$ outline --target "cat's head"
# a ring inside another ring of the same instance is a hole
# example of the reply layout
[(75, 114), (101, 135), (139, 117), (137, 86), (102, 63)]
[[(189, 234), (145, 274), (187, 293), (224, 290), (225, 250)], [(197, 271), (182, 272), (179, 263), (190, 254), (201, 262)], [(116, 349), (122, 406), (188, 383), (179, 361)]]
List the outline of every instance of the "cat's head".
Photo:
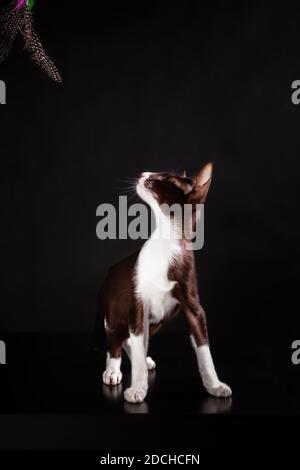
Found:
[(157, 208), (163, 204), (171, 206), (174, 204), (192, 204), (194, 208), (198, 204), (203, 204), (206, 199), (212, 178), (212, 173), (213, 167), (212, 163), (208, 163), (193, 177), (187, 177), (185, 173), (178, 175), (171, 173), (156, 173), (146, 172), (141, 174), (138, 180), (136, 189), (139, 196), (153, 208)]

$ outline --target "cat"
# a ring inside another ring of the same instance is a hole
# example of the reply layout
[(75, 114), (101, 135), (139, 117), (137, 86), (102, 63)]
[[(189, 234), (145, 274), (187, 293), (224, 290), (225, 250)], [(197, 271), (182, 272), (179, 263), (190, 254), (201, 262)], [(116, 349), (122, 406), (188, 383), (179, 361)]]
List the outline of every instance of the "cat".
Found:
[(169, 213), (165, 213), (162, 208), (166, 206), (190, 204), (192, 208), (191, 214), (193, 227), (199, 214), (199, 206), (205, 202), (212, 178), (213, 164), (208, 162), (193, 178), (187, 177), (185, 173), (180, 175), (165, 173), (142, 173), (137, 181), (136, 191), (143, 201), (149, 204), (155, 214), (156, 222), (155, 230), (139, 251), (129, 256), (110, 268), (99, 294), (99, 312), (103, 314), (107, 343), (106, 369), (103, 373), (103, 382), (108, 385), (118, 385), (122, 379), (121, 365), (122, 351), (125, 350), (131, 362), (132, 371), (130, 387), (125, 390), (124, 397), (128, 403), (141, 403), (145, 399), (148, 388), (148, 372), (156, 367), (154, 360), (147, 355), (149, 339), (155, 333), (180, 310), (184, 313), (189, 327), (191, 342), (196, 354), (200, 374), (205, 388), (210, 395), (217, 397), (229, 397), (232, 393), (230, 387), (218, 379), (210, 351), (205, 313), (199, 301), (194, 253), (190, 248), (184, 233), (180, 236), (163, 237), (159, 235), (162, 230), (176, 227), (176, 217)]

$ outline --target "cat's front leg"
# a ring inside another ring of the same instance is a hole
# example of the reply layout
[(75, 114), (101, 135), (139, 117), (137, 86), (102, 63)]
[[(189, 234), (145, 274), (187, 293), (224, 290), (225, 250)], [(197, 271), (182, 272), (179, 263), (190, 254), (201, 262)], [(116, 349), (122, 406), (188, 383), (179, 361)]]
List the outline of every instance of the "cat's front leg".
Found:
[[(129, 338), (124, 342), (123, 346), (123, 350), (124, 349), (131, 363), (131, 349), (130, 338)], [(146, 359), (147, 367), (148, 371), (152, 371), (156, 368), (156, 364), (154, 360), (149, 356), (147, 356)]]
[(186, 317), (190, 328), (191, 336), (191, 341), (196, 354), (199, 370), (204, 386), (209, 394), (216, 397), (228, 397), (232, 395), (231, 388), (226, 384), (220, 381), (216, 372), (211, 354), (209, 345), (205, 313), (203, 309), (200, 305), (196, 305), (185, 309)]
[(209, 394), (215, 397), (225, 398), (231, 396), (232, 394), (231, 388), (225, 383), (221, 382), (218, 377), (215, 369), (209, 346), (208, 344), (198, 346), (195, 341), (193, 335), (191, 335), (191, 341), (196, 353), (199, 370), (202, 378), (203, 384)]
[(132, 367), (131, 386), (125, 390), (124, 395), (125, 400), (131, 403), (138, 403), (143, 402), (146, 396), (148, 388), (148, 372), (146, 360), (145, 345), (145, 341), (144, 332), (139, 334), (135, 334), (130, 331), (130, 339), (131, 361)]

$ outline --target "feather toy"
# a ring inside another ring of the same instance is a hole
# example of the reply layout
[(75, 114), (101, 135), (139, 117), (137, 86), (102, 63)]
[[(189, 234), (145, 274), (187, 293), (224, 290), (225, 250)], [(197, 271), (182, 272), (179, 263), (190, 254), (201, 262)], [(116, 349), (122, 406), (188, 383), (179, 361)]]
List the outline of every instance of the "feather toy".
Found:
[(11, 49), (17, 34), (20, 33), (25, 43), (25, 48), (29, 53), (31, 58), (50, 78), (56, 82), (61, 82), (62, 80), (58, 70), (54, 64), (45, 52), (42, 44), (37, 34), (34, 29), (32, 15), (31, 11), (35, 3), (35, 0), (18, 0), (13, 2), (7, 7), (0, 12), (0, 63), (7, 57)]
[(18, 9), (26, 5), (27, 4), (27, 0), (17, 0), (17, 2), (15, 8), (16, 9)]

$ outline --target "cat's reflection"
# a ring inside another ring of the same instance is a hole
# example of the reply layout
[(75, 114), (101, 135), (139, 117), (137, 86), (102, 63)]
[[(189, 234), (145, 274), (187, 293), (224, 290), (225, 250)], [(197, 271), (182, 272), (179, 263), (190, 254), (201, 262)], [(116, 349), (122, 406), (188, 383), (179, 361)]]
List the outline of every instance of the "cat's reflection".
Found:
[(124, 409), (125, 413), (132, 414), (145, 414), (149, 413), (149, 408), (147, 402), (137, 403), (133, 404), (125, 401), (124, 404)]
[(123, 398), (123, 387), (121, 383), (120, 384), (112, 386), (103, 384), (103, 396), (110, 401), (117, 401)]
[(229, 413), (231, 409), (232, 405), (232, 399), (231, 397), (225, 398), (220, 398), (208, 397), (203, 400), (200, 410), (199, 409), (200, 413), (205, 414), (222, 414)]

